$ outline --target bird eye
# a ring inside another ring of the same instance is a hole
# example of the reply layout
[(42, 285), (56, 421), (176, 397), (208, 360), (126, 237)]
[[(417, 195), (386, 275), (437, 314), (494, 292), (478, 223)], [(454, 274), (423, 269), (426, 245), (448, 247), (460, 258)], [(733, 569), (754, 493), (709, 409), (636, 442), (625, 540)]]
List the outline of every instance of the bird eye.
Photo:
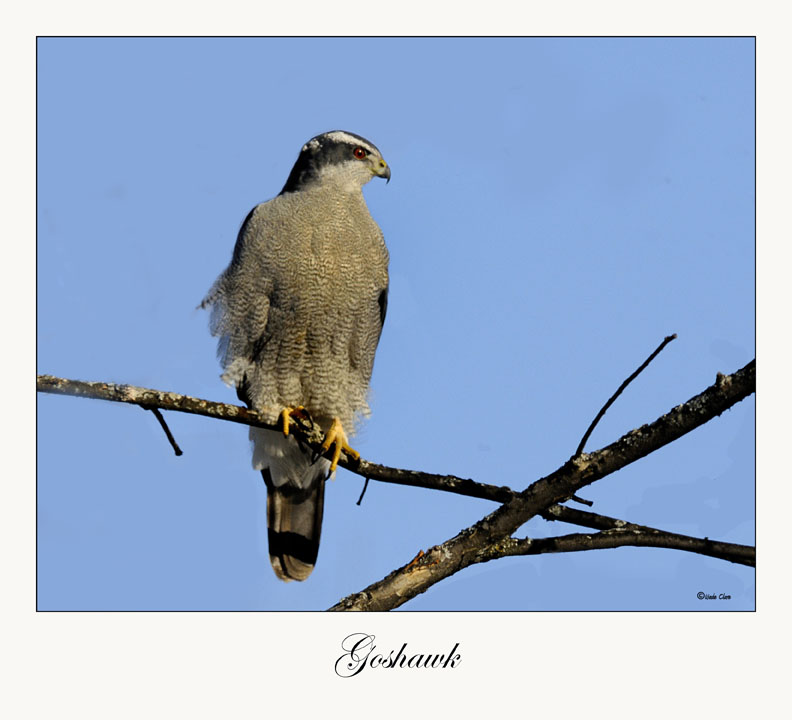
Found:
[(364, 159), (368, 154), (366, 150), (361, 147), (356, 147), (353, 152), (354, 156), (358, 159)]

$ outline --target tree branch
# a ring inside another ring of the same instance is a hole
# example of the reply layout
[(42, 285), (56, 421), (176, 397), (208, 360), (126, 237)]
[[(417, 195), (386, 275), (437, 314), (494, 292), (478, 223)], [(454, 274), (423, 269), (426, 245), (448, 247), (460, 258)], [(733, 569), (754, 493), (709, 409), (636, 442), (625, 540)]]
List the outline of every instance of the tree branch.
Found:
[[(37, 388), (39, 392), (60, 394), (136, 404), (147, 409), (156, 407), (271, 429), (281, 430), (279, 425), (270, 425), (261, 421), (256, 413), (243, 407), (204, 400), (170, 392), (165, 392), (129, 385), (117, 385), (110, 383), (76, 381), (47, 375), (38, 375)], [(362, 459), (357, 463), (342, 455), (341, 465), (350, 471), (365, 478), (392, 484), (453, 493), (503, 504), (517, 497), (519, 493), (506, 486), (497, 486), (449, 475), (442, 475), (389, 467)], [(560, 505), (554, 505), (539, 514), (548, 521), (561, 521), (595, 529), (608, 529), (624, 526), (624, 521)], [(321, 433), (313, 433), (301, 422), (291, 431), (316, 451), (321, 450)]]
[[(267, 429), (280, 430), (280, 424), (268, 424), (254, 411), (241, 406), (216, 402), (179, 394), (124, 384), (79, 381), (47, 375), (37, 375), (37, 391), (42, 392), (133, 404), (148, 409), (155, 408), (198, 415)], [(388, 467), (364, 460), (354, 460), (343, 454), (338, 464), (361, 476), (388, 483), (439, 490), (502, 503), (512, 499), (514, 491), (507, 487), (499, 487), (449, 475), (441, 475)], [(322, 453), (321, 446), (324, 438), (319, 428), (304, 418), (292, 416), (290, 432), (316, 452)], [(332, 455), (332, 449), (325, 454)]]
[(490, 547), (509, 538), (515, 530), (530, 519), (558, 502), (563, 502), (578, 490), (616, 471), (658, 449), (714, 418), (755, 391), (755, 361), (751, 361), (742, 369), (729, 376), (718, 374), (715, 384), (650, 424), (632, 431), (599, 451), (574, 457), (553, 473), (531, 484), (528, 488), (477, 523), (440, 545), (430, 549), (419, 559), (392, 572), (382, 580), (340, 601), (330, 610), (385, 610), (397, 607), (441, 580), (482, 559)]
[(37, 375), (37, 392), (43, 392), (134, 404), (147, 409), (157, 408), (161, 409), (195, 414), (268, 429), (279, 429), (278, 425), (270, 424), (263, 421), (255, 411), (239, 406), (210, 401), (170, 392), (165, 392), (131, 385), (97, 382), (88, 382), (61, 378), (50, 375)]
[[(507, 487), (490, 485), (463, 478), (392, 468), (343, 456), (339, 464), (356, 474), (383, 482), (444, 491), (506, 504), (486, 518), (446, 543), (359, 593), (344, 599), (331, 609), (387, 609), (399, 605), (441, 579), (470, 564), (494, 559), (493, 548), (513, 547), (510, 554), (533, 554), (552, 551), (550, 547), (569, 548), (590, 542), (579, 539), (594, 537), (601, 547), (617, 547), (606, 543), (637, 544), (636, 538), (652, 546), (676, 542), (681, 549), (748, 564), (753, 562), (753, 549), (674, 534), (558, 504), (574, 495), (574, 491), (651, 452), (714, 417), (755, 390), (755, 365), (754, 360), (732, 376), (719, 375), (714, 386), (652, 423), (629, 433), (615, 443), (595, 453), (573, 458), (553, 474), (535, 483), (521, 494)], [(173, 393), (127, 385), (69, 380), (41, 374), (37, 379), (37, 391), (130, 403), (151, 410), (158, 408), (201, 415), (276, 430), (280, 427), (264, 422), (256, 412), (240, 406), (214, 402)], [(515, 540), (509, 537), (516, 528), (537, 514), (549, 521), (561, 521), (605, 531), (630, 532), (617, 541), (604, 532), (593, 535), (573, 535), (530, 541), (535, 549), (527, 551), (528, 540)], [(321, 451), (322, 431), (308, 419), (292, 418), (293, 430), (298, 439), (316, 451)], [(421, 582), (407, 584), (407, 591), (403, 593), (406, 576), (410, 581), (416, 571)], [(442, 557), (448, 550), (458, 568)]]
[(479, 553), (476, 562), (487, 562), (494, 559), (510, 556), (573, 552), (629, 546), (662, 548), (686, 551), (709, 556), (748, 566), (755, 567), (755, 548), (738, 544), (715, 541), (647, 528), (625, 524), (624, 528), (606, 530), (592, 535), (578, 533), (561, 536), (535, 539), (528, 538), (520, 539), (509, 538), (485, 548)]

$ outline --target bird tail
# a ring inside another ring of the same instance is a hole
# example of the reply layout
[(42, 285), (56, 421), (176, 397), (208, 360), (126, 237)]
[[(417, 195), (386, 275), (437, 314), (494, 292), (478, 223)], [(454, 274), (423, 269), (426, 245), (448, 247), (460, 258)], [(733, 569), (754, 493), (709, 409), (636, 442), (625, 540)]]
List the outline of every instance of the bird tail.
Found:
[(297, 488), (292, 485), (277, 487), (273, 485), (269, 469), (265, 469), (261, 471), (268, 488), (267, 505), (269, 551), (271, 564), (277, 576), (284, 581), (294, 580), (303, 581), (310, 575), (314, 568), (318, 554), (323, 513), (325, 478), (323, 469), (317, 479), (304, 489)]
[[(267, 512), (269, 551), (271, 564), (277, 576), (284, 581), (294, 580), (303, 581), (311, 574), (315, 565), (319, 549), (323, 512), (325, 481), (330, 463), (322, 457), (312, 462), (311, 453), (300, 448), (293, 437), (284, 438), (281, 434), (261, 430), (251, 434), (254, 440), (254, 464), (258, 465), (267, 486)], [(266, 454), (266, 466), (262, 467), (256, 462), (256, 458)]]

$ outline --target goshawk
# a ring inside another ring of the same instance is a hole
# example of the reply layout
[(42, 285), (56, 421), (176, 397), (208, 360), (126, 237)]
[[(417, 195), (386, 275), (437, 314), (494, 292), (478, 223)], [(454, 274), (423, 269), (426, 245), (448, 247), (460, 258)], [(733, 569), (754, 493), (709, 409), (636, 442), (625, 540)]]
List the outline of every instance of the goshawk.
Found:
[[(282, 431), (250, 428), (254, 468), (261, 471), (267, 487), (267, 511), (270, 560), (277, 576), (284, 580), (305, 580), (316, 563), (322, 522), (325, 479), (334, 472), (341, 451), (357, 456), (347, 443), (357, 417), (368, 414), (367, 394), (376, 350), (386, 313), (388, 286), (388, 254), (381, 231), (369, 213), (361, 188), (374, 177), (390, 179), (390, 169), (376, 146), (358, 135), (335, 130), (310, 139), (303, 147), (279, 196), (254, 207), (241, 226), (230, 264), (219, 277), (201, 306), (212, 306), (210, 330), (219, 337), (218, 354), (224, 369), (223, 380), (236, 387), (240, 399), (271, 423), (280, 422)], [(315, 458), (289, 434), (290, 416), (306, 411), (325, 433), (325, 449), (334, 448), (333, 459)]]

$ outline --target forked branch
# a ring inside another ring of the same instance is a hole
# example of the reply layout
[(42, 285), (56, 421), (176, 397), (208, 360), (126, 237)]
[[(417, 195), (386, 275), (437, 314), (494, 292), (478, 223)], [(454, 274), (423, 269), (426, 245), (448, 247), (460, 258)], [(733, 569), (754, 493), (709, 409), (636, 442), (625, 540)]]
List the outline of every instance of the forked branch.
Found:
[[(469, 565), (509, 554), (531, 554), (634, 545), (668, 547), (700, 553), (750, 565), (755, 561), (753, 548), (678, 535), (558, 504), (572, 497), (576, 491), (669, 443), (716, 416), (755, 391), (755, 360), (732, 375), (719, 375), (714, 385), (650, 424), (632, 431), (611, 445), (589, 454), (579, 453), (552, 474), (536, 481), (520, 494), (509, 488), (489, 485), (462, 478), (392, 468), (343, 456), (339, 464), (355, 473), (372, 480), (445, 491), (502, 503), (501, 507), (471, 527), (359, 593), (346, 598), (330, 609), (383, 610), (397, 607), (435, 583)], [(275, 429), (255, 412), (243, 407), (128, 385), (78, 381), (39, 374), (36, 387), (39, 391), (135, 404), (149, 410), (162, 409), (196, 414), (253, 426)], [(593, 535), (569, 535), (558, 538), (516, 540), (510, 535), (534, 515), (601, 530)], [(300, 441), (321, 453), (322, 432), (308, 420), (292, 417), (293, 431)], [(668, 337), (641, 369), (672, 339)], [(599, 418), (618, 395), (618, 391), (600, 413)], [(178, 447), (162, 421), (174, 449)], [(622, 384), (622, 390), (639, 371)]]
[(718, 374), (715, 384), (651, 423), (628, 433), (615, 442), (597, 451), (573, 458), (549, 475), (531, 484), (528, 488), (472, 526), (445, 542), (430, 549), (414, 560), (358, 593), (348, 596), (330, 610), (388, 610), (399, 606), (443, 579), (470, 565), (487, 560), (500, 547), (516, 542), (510, 537), (522, 525), (533, 517), (570, 497), (578, 490), (614, 472), (660, 448), (714, 418), (755, 391), (755, 360), (728, 377)]

